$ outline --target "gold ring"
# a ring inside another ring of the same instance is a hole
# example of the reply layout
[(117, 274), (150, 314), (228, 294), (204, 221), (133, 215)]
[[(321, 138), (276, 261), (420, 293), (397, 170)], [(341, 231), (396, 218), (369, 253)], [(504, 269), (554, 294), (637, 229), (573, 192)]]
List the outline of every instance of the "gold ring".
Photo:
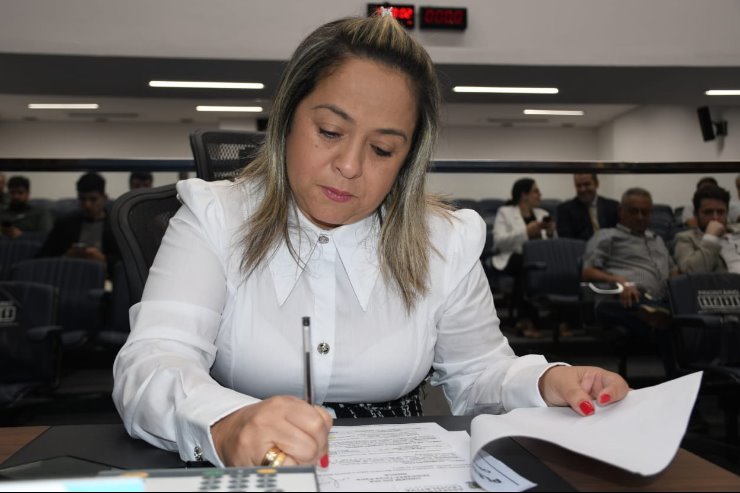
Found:
[(275, 468), (280, 467), (283, 463), (286, 457), (285, 453), (281, 451), (277, 456), (272, 462), (269, 467), (273, 467)]
[[(273, 446), (266, 452), (261, 462), (260, 466), (267, 466), (276, 467), (282, 463), (285, 459), (285, 455), (279, 447)], [(279, 464), (275, 465), (275, 464), (279, 459)]]

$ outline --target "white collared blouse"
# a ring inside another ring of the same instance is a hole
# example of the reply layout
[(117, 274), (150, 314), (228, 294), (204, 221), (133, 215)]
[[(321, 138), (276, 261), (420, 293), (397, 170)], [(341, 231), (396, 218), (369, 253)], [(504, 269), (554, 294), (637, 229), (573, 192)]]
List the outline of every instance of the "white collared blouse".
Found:
[(204, 459), (220, 465), (210, 434), (210, 426), (235, 410), (273, 395), (303, 396), (301, 317), (311, 316), (315, 402), (378, 402), (396, 399), (417, 387), (433, 365), (432, 385), (441, 385), (454, 414), (470, 414), (482, 411), (500, 413), (518, 407), (545, 406), (538, 390), (538, 379), (550, 365), (540, 356), (515, 357), (500, 329), (490, 289), (479, 259), (484, 244), (485, 226), (479, 215), (469, 210), (455, 211), (450, 218), (429, 217), (432, 243), (439, 253), (431, 256), (429, 291), (409, 314), (396, 290), (382, 279), (377, 260), (378, 221), (375, 216), (324, 232), (298, 213), (291, 227), (293, 244), (306, 268), (301, 268), (283, 243), (262, 267), (246, 278), (240, 270), (242, 228), (259, 201), (259, 191), (242, 183), (206, 182), (193, 178), (176, 185), (182, 206), (172, 219), (152, 267), (141, 302), (130, 308), (132, 333), (114, 363), (114, 401), (130, 434), (164, 449), (178, 450), (183, 460)]

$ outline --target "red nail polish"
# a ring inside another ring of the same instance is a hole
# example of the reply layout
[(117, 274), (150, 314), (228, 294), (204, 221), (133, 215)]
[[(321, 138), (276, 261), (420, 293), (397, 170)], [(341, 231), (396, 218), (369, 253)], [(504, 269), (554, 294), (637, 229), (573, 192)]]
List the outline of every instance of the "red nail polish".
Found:
[(600, 395), (599, 400), (600, 404), (606, 404), (610, 402), (611, 400), (611, 396), (607, 393)]
[(328, 468), (329, 464), (329, 458), (328, 454), (326, 454), (322, 456), (320, 460), (320, 466), (323, 468)]
[(595, 410), (593, 405), (591, 402), (587, 401), (582, 401), (579, 405), (579, 406), (581, 410), (584, 415), (588, 415), (593, 414)]

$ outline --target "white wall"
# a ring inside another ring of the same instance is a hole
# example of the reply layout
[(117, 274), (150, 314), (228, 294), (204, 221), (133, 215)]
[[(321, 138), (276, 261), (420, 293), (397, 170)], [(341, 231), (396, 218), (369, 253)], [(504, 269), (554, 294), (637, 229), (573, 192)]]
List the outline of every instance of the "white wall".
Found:
[[(485, 63), (498, 64), (735, 66), (740, 64), (740, 31), (736, 28), (740, 13), (740, 3), (736, 0), (557, 0), (466, 0), (469, 27), (464, 33), (413, 31), (428, 48), (436, 63)], [(364, 15), (367, 2), (358, 0), (128, 0), (0, 0), (0, 51), (26, 53), (253, 59), (287, 59), (302, 38), (321, 23), (347, 15)], [(449, 6), (456, 3), (449, 0), (424, 0), (423, 5)]]
[[(702, 142), (695, 107), (646, 106), (622, 115), (598, 130), (577, 128), (449, 127), (442, 131), (436, 157), (440, 159), (493, 159), (497, 160), (662, 162), (675, 161), (740, 161), (740, 109), (725, 109), (721, 115), (729, 121), (729, 135), (724, 140)], [(35, 123), (0, 123), (0, 158), (192, 158), (187, 137), (193, 126), (180, 124), (70, 123)], [(430, 175), (429, 190), (455, 197), (508, 197), (513, 181), (524, 175), (535, 177), (546, 197), (563, 199), (573, 195), (571, 176), (557, 174), (533, 175), (523, 168), (521, 174), (457, 174), (439, 173)], [(618, 198), (626, 188), (638, 184), (652, 191), (656, 201), (677, 206), (689, 201), (700, 174), (671, 175), (654, 175), (601, 175), (601, 190), (606, 195)], [(40, 173), (32, 175), (34, 196), (55, 198), (72, 196), (78, 173)], [(127, 191), (127, 173), (106, 173), (111, 197)], [(734, 176), (739, 170), (729, 170), (727, 174), (718, 175), (724, 187), (734, 191)], [(176, 180), (174, 172), (155, 177), (158, 185)], [(714, 112), (712, 117), (719, 118), (720, 112)]]

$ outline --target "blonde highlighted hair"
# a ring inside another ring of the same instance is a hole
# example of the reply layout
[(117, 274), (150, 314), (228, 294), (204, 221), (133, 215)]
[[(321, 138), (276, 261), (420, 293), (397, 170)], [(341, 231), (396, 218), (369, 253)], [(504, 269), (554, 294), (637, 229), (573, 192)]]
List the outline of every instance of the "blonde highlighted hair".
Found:
[(249, 275), (266, 260), (280, 242), (285, 242), (295, 259), (300, 261), (289, 236), (289, 213), (294, 203), (287, 176), (286, 157), (287, 140), (294, 113), (300, 102), (312, 92), (318, 83), (349, 58), (354, 57), (372, 60), (406, 75), (416, 95), (417, 120), (410, 150), (395, 182), (376, 213), (381, 224), (378, 254), (383, 277), (397, 288), (408, 311), (412, 310), (419, 298), (428, 292), (429, 257), (434, 250), (429, 237), (427, 214), (431, 212), (445, 214), (447, 207), (439, 198), (425, 194), (426, 175), (438, 134), (440, 94), (436, 74), (429, 55), (390, 15), (364, 18), (346, 18), (323, 25), (308, 36), (295, 51), (282, 75), (268, 123), (266, 139), (255, 159), (240, 175), (240, 179), (256, 184), (264, 193), (261, 203), (245, 227), (243, 242), (245, 250), (241, 265), (244, 274)]

